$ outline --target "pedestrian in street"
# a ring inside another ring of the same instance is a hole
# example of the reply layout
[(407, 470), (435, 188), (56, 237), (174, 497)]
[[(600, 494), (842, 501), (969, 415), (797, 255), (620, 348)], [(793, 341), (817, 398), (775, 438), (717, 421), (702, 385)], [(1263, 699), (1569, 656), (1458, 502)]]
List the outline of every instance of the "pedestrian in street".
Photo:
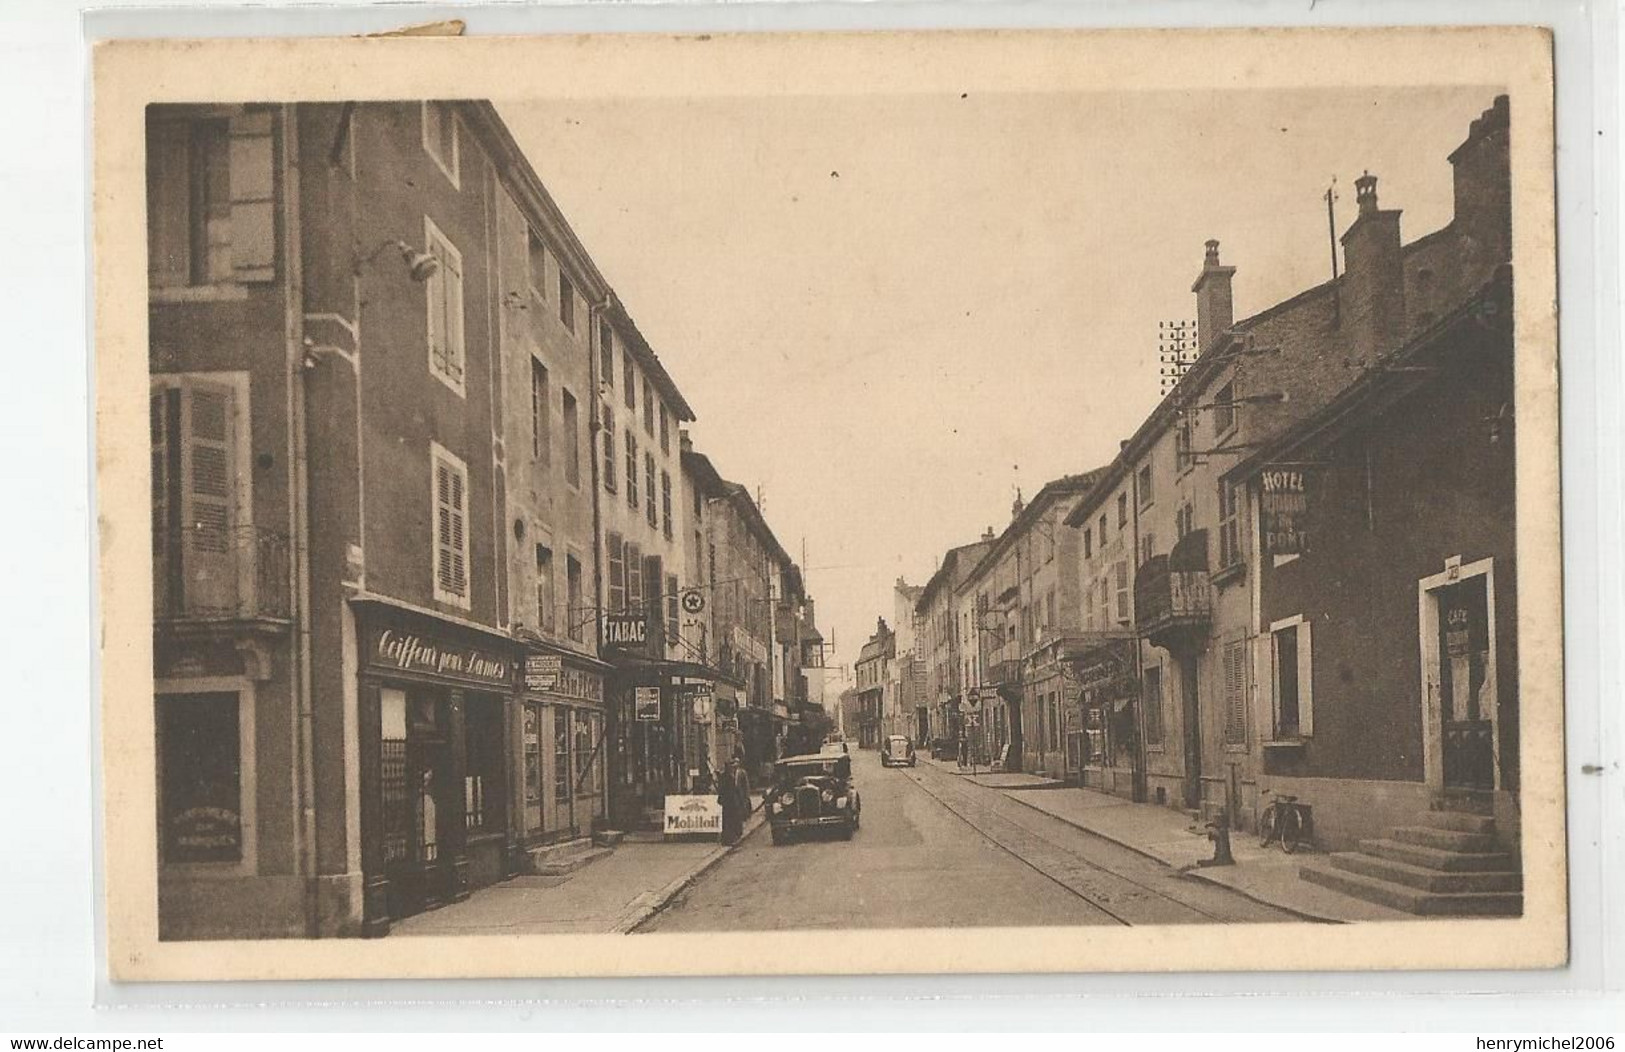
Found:
[(750, 790), (742, 753), (736, 751), (730, 758), (721, 776), (718, 789), (718, 798), (722, 813), (722, 842), (725, 846), (737, 843), (741, 835), (745, 819), (750, 809)]

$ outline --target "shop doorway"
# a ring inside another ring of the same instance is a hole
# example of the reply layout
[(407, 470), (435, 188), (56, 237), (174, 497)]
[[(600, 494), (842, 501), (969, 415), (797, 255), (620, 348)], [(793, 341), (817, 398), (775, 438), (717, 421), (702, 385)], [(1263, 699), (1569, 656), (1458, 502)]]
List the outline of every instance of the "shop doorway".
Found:
[(1446, 573), (1421, 581), (1419, 619), (1421, 639), (1424, 704), (1424, 757), (1428, 784), (1449, 791), (1486, 792), (1501, 787), (1496, 755), (1498, 736), (1498, 694), (1496, 683), (1493, 568), (1489, 559), (1469, 566), (1447, 567)]
[(398, 920), (442, 903), (446, 898), (441, 859), (449, 822), (459, 817), (449, 804), (449, 741), (445, 726), (445, 701), (436, 695), (383, 687), (380, 691), (380, 781), (383, 867), (388, 886), (388, 915)]

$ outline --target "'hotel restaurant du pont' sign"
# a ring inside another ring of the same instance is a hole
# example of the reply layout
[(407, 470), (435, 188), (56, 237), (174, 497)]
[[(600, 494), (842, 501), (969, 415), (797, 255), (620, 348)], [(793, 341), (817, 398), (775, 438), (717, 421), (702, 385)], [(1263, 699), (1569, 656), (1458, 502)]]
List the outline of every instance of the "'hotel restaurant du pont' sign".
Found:
[(1307, 519), (1311, 475), (1301, 468), (1267, 467), (1261, 472), (1261, 529), (1265, 551), (1275, 555), (1303, 554), (1308, 548)]

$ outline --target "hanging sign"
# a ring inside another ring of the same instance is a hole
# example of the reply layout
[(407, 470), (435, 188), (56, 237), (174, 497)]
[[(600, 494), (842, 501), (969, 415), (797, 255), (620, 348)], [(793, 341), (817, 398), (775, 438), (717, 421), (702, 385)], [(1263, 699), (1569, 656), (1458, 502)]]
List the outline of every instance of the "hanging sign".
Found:
[(690, 614), (697, 614), (703, 611), (705, 604), (704, 595), (698, 589), (691, 589), (682, 594), (681, 604), (684, 611)]
[(660, 718), (660, 689), (656, 687), (647, 687), (641, 686), (635, 688), (634, 697), (636, 721), (645, 722), (658, 722)]
[(647, 620), (642, 613), (636, 614), (606, 614), (604, 618), (604, 642), (606, 647), (625, 649), (645, 646), (647, 642)]
[(1307, 526), (1309, 475), (1304, 469), (1267, 467), (1261, 472), (1261, 531), (1266, 552), (1276, 555), (1302, 555), (1308, 549)]
[(693, 718), (696, 723), (709, 724), (712, 720), (715, 708), (712, 690), (709, 685), (694, 685), (687, 688), (686, 692), (691, 700)]
[(525, 657), (525, 685), (528, 690), (537, 691), (551, 691), (557, 688), (562, 670), (562, 658), (557, 655), (544, 655), (530, 654)]

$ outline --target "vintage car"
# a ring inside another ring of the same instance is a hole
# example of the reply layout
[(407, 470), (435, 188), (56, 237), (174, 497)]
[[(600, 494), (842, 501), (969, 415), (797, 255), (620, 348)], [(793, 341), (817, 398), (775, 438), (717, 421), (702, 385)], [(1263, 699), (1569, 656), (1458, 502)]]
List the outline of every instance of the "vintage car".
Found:
[(829, 829), (837, 831), (844, 839), (851, 837), (860, 824), (861, 801), (852, 778), (850, 756), (817, 755), (790, 756), (775, 763), (772, 783), (765, 796), (773, 843), (783, 844), (802, 831)]
[(916, 757), (913, 744), (907, 736), (893, 735), (886, 739), (883, 746), (881, 760), (883, 767), (904, 766), (912, 767), (916, 766)]
[(820, 748), (820, 755), (827, 756), (836, 756), (849, 755), (848, 747), (845, 740), (831, 740), (823, 742)]

